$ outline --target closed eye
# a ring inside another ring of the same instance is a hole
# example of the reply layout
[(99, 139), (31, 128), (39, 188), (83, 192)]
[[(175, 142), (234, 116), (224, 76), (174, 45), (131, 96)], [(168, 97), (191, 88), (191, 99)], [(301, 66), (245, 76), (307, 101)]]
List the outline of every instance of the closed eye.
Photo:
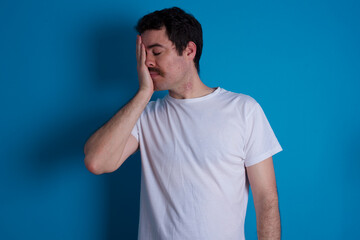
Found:
[(153, 52), (154, 56), (156, 56), (160, 54), (162, 52)]

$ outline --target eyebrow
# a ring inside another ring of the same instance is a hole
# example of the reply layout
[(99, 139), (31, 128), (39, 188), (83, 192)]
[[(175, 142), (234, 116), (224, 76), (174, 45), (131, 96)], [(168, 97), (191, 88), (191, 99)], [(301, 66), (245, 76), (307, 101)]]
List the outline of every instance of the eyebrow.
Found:
[(164, 48), (164, 46), (160, 44), (156, 43), (151, 45), (150, 45), (146, 48), (150, 49), (156, 47), (160, 47)]

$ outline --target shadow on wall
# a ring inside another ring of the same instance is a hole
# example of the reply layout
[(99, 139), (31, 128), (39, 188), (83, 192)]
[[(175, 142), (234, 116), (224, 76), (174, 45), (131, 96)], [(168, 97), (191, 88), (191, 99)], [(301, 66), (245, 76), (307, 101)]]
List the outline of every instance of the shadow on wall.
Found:
[[(135, 49), (136, 35), (133, 25), (129, 24), (124, 27), (115, 25), (102, 27), (95, 33), (95, 56), (97, 76), (97, 83), (101, 86), (113, 86), (118, 84), (118, 88), (131, 95), (126, 99), (129, 99), (136, 92), (138, 85), (137, 79)], [(108, 188), (109, 200), (107, 208), (107, 221), (106, 230), (107, 234), (106, 239), (110, 240), (121, 239), (136, 239), (138, 230), (139, 212), (141, 166), (140, 154), (137, 152), (125, 161), (121, 167), (116, 171), (108, 175), (107, 188)]]
[[(85, 41), (91, 41), (89, 52), (91, 58), (88, 62), (89, 66), (86, 66), (86, 77), (91, 76), (91, 81), (86, 81), (82, 94), (86, 100), (86, 108), (82, 106), (74, 110), (74, 106), (68, 106), (70, 116), (68, 122), (62, 122), (61, 125), (49, 127), (50, 131), (46, 131), (46, 135), (42, 136), (33, 154), (36, 160), (33, 165), (36, 174), (40, 175), (40, 179), (46, 179), (46, 176), (51, 174), (52, 170), (56, 169), (61, 165), (73, 165), (70, 161), (75, 156), (81, 156), (85, 142), (91, 134), (115, 114), (135, 93), (138, 87), (136, 68), (135, 46), (136, 38), (136, 33), (133, 25), (121, 23), (117, 24), (112, 22), (98, 26), (90, 30), (90, 34)], [(138, 230), (141, 164), (140, 153), (136, 153), (124, 162), (120, 169), (113, 173), (107, 174), (105, 191), (108, 195), (107, 212), (105, 212), (107, 223), (99, 223), (99, 227), (106, 225), (106, 239), (136, 239)], [(83, 159), (79, 159), (83, 165)]]
[(110, 87), (116, 85), (123, 91), (127, 92), (129, 88), (133, 89), (138, 87), (137, 81), (136, 62), (136, 31), (134, 28), (134, 23), (130, 23), (125, 26), (117, 25), (116, 24), (99, 27), (97, 31), (94, 34), (94, 72), (96, 77), (95, 81), (102, 87)]

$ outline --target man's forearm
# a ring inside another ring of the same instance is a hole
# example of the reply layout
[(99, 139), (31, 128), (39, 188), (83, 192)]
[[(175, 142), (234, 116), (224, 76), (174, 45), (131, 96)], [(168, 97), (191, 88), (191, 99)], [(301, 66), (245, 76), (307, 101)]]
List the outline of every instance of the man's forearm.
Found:
[(279, 210), (278, 203), (278, 198), (274, 197), (273, 199), (269, 200), (264, 200), (259, 202), (256, 207), (257, 225), (257, 232), (259, 240), (277, 240), (281, 239), (281, 226)]
[(119, 165), (119, 157), (121, 156), (127, 141), (136, 122), (152, 96), (151, 92), (139, 91), (132, 100), (121, 109), (103, 126), (94, 133), (89, 139), (85, 145), (84, 149), (85, 155), (85, 163), (89, 170), (95, 173), (99, 174), (116, 170), (117, 165)]

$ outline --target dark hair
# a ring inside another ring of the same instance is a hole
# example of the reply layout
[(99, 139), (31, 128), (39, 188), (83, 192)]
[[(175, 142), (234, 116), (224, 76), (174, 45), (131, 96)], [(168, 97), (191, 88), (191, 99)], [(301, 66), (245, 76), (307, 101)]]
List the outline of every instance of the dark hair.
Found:
[(187, 45), (189, 41), (193, 41), (197, 45), (196, 54), (194, 60), (195, 66), (198, 72), (200, 71), (199, 66), (199, 62), (202, 51), (203, 44), (202, 33), (202, 28), (200, 23), (191, 15), (187, 13), (181, 9), (177, 7), (173, 7), (153, 12), (142, 17), (138, 22), (136, 27), (135, 27), (138, 33), (141, 34), (147, 30), (158, 30), (165, 26), (168, 37), (170, 41), (174, 43), (178, 53), (181, 56)]

